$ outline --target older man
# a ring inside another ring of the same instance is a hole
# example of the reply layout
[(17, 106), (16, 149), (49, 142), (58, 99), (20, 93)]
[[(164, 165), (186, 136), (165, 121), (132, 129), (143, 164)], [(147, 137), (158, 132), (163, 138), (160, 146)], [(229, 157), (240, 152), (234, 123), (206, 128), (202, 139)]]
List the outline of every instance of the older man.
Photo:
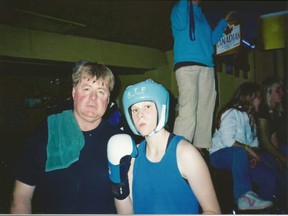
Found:
[[(11, 213), (41, 213), (88, 214), (110, 214), (115, 213), (114, 203), (108, 173), (106, 148), (108, 140), (112, 135), (123, 132), (112, 125), (102, 118), (107, 108), (110, 98), (110, 93), (113, 89), (114, 85), (114, 74), (104, 65), (90, 62), (86, 62), (75, 68), (72, 75), (73, 84), (72, 93), (74, 104), (73, 110), (66, 110), (61, 113), (50, 115), (44, 123), (38, 128), (29, 141), (27, 146), (21, 156), (17, 165), (15, 174), (16, 176), (15, 186), (11, 208)], [(32, 212), (32, 199), (34, 208)]]

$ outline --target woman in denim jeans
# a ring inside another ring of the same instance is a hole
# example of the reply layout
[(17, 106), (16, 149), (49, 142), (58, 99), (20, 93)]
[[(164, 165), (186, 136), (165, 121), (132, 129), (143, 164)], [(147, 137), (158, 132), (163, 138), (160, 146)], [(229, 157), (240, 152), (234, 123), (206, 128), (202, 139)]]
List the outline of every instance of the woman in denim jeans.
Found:
[[(240, 210), (257, 209), (263, 209), (274, 205), (271, 201), (273, 197), (275, 188), (275, 177), (264, 165), (261, 161), (261, 155), (258, 150), (258, 140), (256, 132), (256, 119), (255, 114), (258, 110), (260, 102), (260, 87), (258, 84), (251, 82), (246, 82), (238, 87), (230, 101), (220, 111), (216, 121), (216, 130), (213, 135), (212, 140), (212, 148), (209, 149), (211, 163), (214, 168), (228, 170), (232, 171), (233, 181), (233, 187), (234, 199)], [(257, 193), (253, 192), (253, 185), (256, 184), (258, 188)]]

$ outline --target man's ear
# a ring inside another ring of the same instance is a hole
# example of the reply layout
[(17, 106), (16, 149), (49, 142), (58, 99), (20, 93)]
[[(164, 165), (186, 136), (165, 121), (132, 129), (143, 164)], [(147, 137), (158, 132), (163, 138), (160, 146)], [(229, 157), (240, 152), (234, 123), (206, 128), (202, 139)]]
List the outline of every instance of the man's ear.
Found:
[(74, 86), (72, 89), (72, 97), (74, 100), (75, 91), (76, 91)]

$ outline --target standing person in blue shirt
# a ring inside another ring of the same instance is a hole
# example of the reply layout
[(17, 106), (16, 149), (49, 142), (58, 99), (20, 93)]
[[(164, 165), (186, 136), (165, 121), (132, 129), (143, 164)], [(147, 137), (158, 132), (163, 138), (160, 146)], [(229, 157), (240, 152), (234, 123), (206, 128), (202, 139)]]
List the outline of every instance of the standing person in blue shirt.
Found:
[[(116, 204), (117, 212), (123, 214), (199, 214), (199, 203), (203, 213), (220, 214), (220, 210), (210, 175), (206, 164), (197, 149), (193, 146), (183, 137), (171, 133), (164, 128), (168, 120), (169, 106), (169, 92), (160, 84), (156, 83), (151, 80), (147, 80), (127, 87), (123, 95), (123, 101), (124, 113), (131, 130), (137, 135), (143, 136), (146, 139), (140, 143), (138, 147), (138, 155), (131, 160), (131, 165), (128, 174), (121, 172), (122, 180), (119, 184), (114, 184), (113, 190)], [(115, 144), (109, 142), (107, 151), (110, 164), (114, 164), (110, 167), (110, 179), (113, 181), (118, 174), (114, 172), (115, 164), (120, 164), (123, 168), (123, 161), (126, 157), (127, 152), (135, 156), (133, 148), (133, 142), (128, 143), (120, 142), (122, 135), (116, 135)], [(124, 146), (127, 150), (123, 153)]]
[(173, 133), (183, 136), (191, 142), (200, 150), (210, 148), (211, 146), (211, 134), (213, 114), (216, 96), (213, 59), (214, 45), (219, 41), (227, 25), (227, 23), (234, 11), (229, 12), (223, 20), (222, 18), (213, 31), (211, 29), (200, 7), (201, 0), (180, 0), (174, 7), (171, 14), (171, 23), (174, 40), (174, 69), (176, 76), (177, 83), (179, 91), (179, 114), (175, 121)]

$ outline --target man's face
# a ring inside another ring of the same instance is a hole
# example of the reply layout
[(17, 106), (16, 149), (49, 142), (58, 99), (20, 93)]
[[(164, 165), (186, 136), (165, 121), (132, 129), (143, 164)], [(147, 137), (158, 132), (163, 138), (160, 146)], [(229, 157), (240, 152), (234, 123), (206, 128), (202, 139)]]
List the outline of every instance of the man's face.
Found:
[(95, 76), (94, 78), (84, 78), (74, 87), (72, 91), (72, 95), (74, 100), (74, 110), (75, 116), (79, 123), (81, 128), (81, 123), (86, 125), (95, 123), (95, 124), (99, 123), (107, 108), (109, 101), (110, 94), (109, 89), (107, 84), (104, 80), (100, 79), (96, 80)]

